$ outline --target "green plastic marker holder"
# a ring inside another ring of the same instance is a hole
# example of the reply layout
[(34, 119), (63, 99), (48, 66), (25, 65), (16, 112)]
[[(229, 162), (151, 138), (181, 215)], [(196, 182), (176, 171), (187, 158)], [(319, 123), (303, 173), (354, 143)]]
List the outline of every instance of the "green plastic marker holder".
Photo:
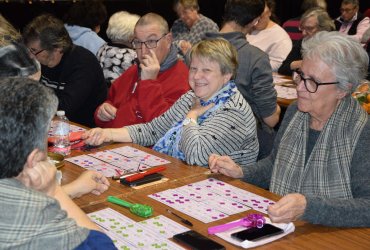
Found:
[(129, 208), (132, 213), (141, 217), (142, 217), (146, 218), (151, 216), (153, 213), (153, 209), (151, 206), (140, 204), (133, 204), (118, 198), (113, 196), (108, 196), (107, 201), (121, 206)]

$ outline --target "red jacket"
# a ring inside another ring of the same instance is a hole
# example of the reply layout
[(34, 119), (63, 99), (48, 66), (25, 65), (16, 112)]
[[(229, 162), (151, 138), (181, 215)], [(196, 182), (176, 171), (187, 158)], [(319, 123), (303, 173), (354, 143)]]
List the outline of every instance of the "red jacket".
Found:
[(128, 69), (118, 78), (114, 81), (109, 91), (108, 98), (105, 102), (112, 104), (112, 105), (117, 108), (116, 119), (107, 122), (104, 122), (98, 119), (97, 112), (100, 106), (95, 111), (94, 118), (97, 126), (105, 128), (117, 128), (129, 125), (148, 122), (168, 110), (178, 98), (189, 90), (188, 77), (188, 68), (182, 61), (178, 61), (175, 65), (163, 72), (160, 72), (156, 80), (138, 80), (138, 65), (133, 65)]

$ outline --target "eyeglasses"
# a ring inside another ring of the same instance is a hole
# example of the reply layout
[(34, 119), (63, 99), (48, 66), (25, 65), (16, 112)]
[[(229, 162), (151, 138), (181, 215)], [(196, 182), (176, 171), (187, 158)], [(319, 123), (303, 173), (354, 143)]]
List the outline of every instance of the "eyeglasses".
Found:
[(301, 25), (303, 26), (299, 26), (299, 30), (308, 32), (310, 33), (314, 31), (317, 27), (318, 26), (305, 26)]
[(311, 93), (315, 93), (320, 85), (326, 85), (337, 84), (340, 82), (330, 82), (322, 83), (318, 82), (312, 78), (304, 77), (303, 72), (297, 69), (297, 70), (294, 71), (293, 76), (293, 83), (298, 86), (301, 81), (303, 81), (306, 89), (307, 89), (307, 91)]
[(36, 52), (33, 48), (28, 48), (28, 49), (30, 52), (31, 53), (35, 56), (36, 56), (46, 50), (44, 49), (42, 49)]
[(340, 12), (346, 12), (346, 13), (354, 11), (356, 8), (356, 7), (352, 8), (340, 8)]
[(151, 49), (156, 48), (159, 41), (169, 33), (167, 33), (158, 39), (152, 39), (142, 42), (136, 39), (131, 42), (133, 48), (136, 49), (140, 49), (142, 48), (142, 44), (145, 44), (146, 48)]

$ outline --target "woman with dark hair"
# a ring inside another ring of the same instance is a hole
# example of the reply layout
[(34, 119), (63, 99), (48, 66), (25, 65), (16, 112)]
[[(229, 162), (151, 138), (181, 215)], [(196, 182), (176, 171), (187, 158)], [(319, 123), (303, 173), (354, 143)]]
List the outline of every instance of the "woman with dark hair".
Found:
[(265, 8), (258, 22), (254, 27), (254, 28), (246, 37), (249, 43), (257, 47), (269, 55), (270, 63), (273, 71), (277, 71), (278, 69), (286, 58), (292, 48), (292, 42), (289, 36), (285, 30), (275, 21), (274, 15), (275, 1), (273, 0), (265, 0)]

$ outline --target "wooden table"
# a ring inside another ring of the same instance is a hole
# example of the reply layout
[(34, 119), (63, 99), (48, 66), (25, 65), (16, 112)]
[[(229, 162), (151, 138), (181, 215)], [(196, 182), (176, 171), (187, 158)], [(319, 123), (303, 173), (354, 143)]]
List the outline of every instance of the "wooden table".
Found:
[[(298, 221), (294, 223), (296, 228), (294, 232), (278, 240), (263, 246), (258, 247), (258, 249), (352, 249), (369, 249), (370, 245), (370, 228), (364, 229), (351, 229), (333, 228), (315, 225), (302, 221)], [(146, 189), (133, 194), (123, 194), (118, 197), (133, 203), (138, 203), (150, 205), (154, 208), (154, 216), (162, 214), (175, 221), (180, 223), (177, 218), (166, 212), (167, 206), (148, 197), (146, 195), (165, 190), (169, 188), (173, 188), (205, 179), (209, 176), (205, 174), (192, 177), (188, 177), (181, 181), (168, 183), (168, 185), (158, 186)], [(222, 224), (239, 219), (250, 213), (256, 213), (252, 210), (227, 217), (227, 218), (210, 223), (205, 224), (191, 217), (176, 210), (175, 212), (179, 215), (193, 223), (193, 227), (185, 226), (196, 231), (221, 244), (227, 249), (243, 249), (233, 245), (214, 235), (208, 235), (207, 231), (208, 227)], [(212, 176), (235, 186), (268, 198), (275, 200), (279, 200), (278, 196), (267, 191), (241, 181), (223, 176), (216, 176)], [(109, 207), (136, 221), (140, 221), (144, 219), (130, 213), (128, 209), (119, 206), (108, 202), (103, 202), (98, 204), (87, 206), (82, 209), (87, 213), (92, 212)]]
[[(130, 146), (141, 150), (158, 156), (171, 162), (170, 166), (166, 164), (167, 168), (165, 171), (161, 172), (168, 180), (167, 182), (176, 182), (180, 179), (203, 174), (208, 171), (208, 169), (195, 166), (190, 166), (185, 164), (179, 160), (164, 154), (156, 152), (148, 148), (140, 146), (136, 144), (130, 143), (114, 143), (116, 144), (111, 144), (100, 147), (93, 151), (100, 150), (104, 150), (111, 149), (124, 146)], [(111, 184), (109, 189), (101, 195), (97, 196), (92, 194), (88, 194), (74, 200), (78, 206), (82, 207), (99, 203), (106, 200), (107, 197), (111, 195), (115, 196), (117, 195), (135, 193), (142, 189), (134, 189), (123, 185), (116, 181), (109, 178)], [(85, 169), (72, 163), (65, 161), (65, 165), (60, 169), (63, 173), (62, 184), (68, 183), (77, 178)], [(81, 151), (72, 150), (70, 157), (76, 156), (82, 154), (88, 154), (94, 152), (92, 151), (83, 152)], [(164, 182), (163, 185), (167, 185)]]
[[(235, 186), (268, 198), (274, 200), (279, 200), (278, 196), (267, 191), (238, 180), (219, 175), (211, 175), (207, 169), (194, 166), (189, 166), (178, 160), (143, 147), (130, 143), (122, 143), (103, 146), (99, 150), (108, 149), (128, 145), (158, 156), (159, 156), (172, 162), (163, 173), (169, 180), (163, 183), (141, 189), (135, 189), (124, 186), (112, 180), (110, 189), (100, 196), (89, 194), (74, 200), (86, 213), (88, 213), (108, 207), (118, 211), (136, 221), (140, 221), (144, 219), (130, 213), (128, 209), (119, 206), (105, 201), (108, 195), (113, 195), (130, 202), (136, 203), (147, 204), (153, 207), (156, 215), (162, 214), (175, 221), (179, 222), (177, 218), (166, 212), (167, 206), (148, 197), (147, 195), (172, 188), (178, 187), (205, 179), (211, 176)], [(335, 228), (315, 225), (302, 221), (295, 222), (296, 230), (287, 236), (264, 246), (259, 247), (259, 249), (366, 249), (370, 249), (370, 228), (362, 229), (355, 228), (351, 229)], [(216, 236), (212, 236), (207, 234), (208, 227), (225, 223), (244, 217), (248, 213), (255, 212), (252, 210), (249, 211), (230, 216), (224, 219), (205, 224), (179, 211), (175, 211), (176, 213), (192, 222), (194, 226), (191, 228), (212, 239), (223, 245), (228, 249), (240, 249)], [(62, 169), (63, 175), (63, 183), (66, 183), (76, 178), (84, 169), (67, 161)], [(71, 156), (89, 152), (78, 152), (74, 151)]]
[[(293, 86), (292, 83), (292, 77), (282, 75), (277, 73), (273, 73), (274, 85), (277, 85), (291, 88), (295, 88), (294, 84)], [(280, 107), (285, 108), (289, 106), (292, 102), (296, 100), (297, 99), (287, 99), (279, 97), (277, 97), (277, 103), (278, 103)]]

